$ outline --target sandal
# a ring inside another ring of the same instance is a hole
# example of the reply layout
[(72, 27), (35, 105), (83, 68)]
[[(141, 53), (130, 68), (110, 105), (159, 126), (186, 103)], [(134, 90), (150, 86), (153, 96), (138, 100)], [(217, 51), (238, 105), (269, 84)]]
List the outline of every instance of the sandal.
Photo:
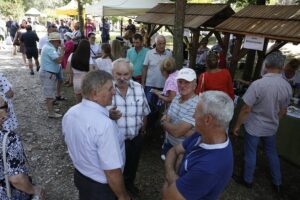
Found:
[(56, 100), (58, 101), (62, 101), (67, 100), (65, 97), (61, 96), (56, 96)]

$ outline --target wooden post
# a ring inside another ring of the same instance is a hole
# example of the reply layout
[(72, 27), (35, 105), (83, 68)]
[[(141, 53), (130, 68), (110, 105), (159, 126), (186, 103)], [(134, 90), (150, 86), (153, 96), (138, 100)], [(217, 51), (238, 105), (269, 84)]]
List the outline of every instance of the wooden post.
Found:
[(264, 44), (263, 51), (257, 51), (258, 57), (254, 73), (252, 80), (255, 80), (259, 78), (261, 74), (262, 65), (264, 60), (268, 44), (269, 40), (269, 39), (266, 38), (264, 42)]
[(186, 0), (176, 0), (175, 5), (175, 14), (174, 27), (173, 46), (173, 53), (176, 61), (176, 65), (179, 69), (182, 68), (183, 64), (183, 36), (184, 28), (185, 12)]
[(147, 45), (146, 43), (147, 47), (150, 47), (151, 45), (151, 38), (150, 34), (151, 30), (151, 24), (147, 24)]
[(248, 81), (250, 81), (252, 77), (253, 69), (255, 60), (256, 50), (248, 50), (248, 54), (247, 54), (245, 67), (243, 73), (242, 79)]
[(236, 41), (234, 46), (233, 53), (230, 65), (230, 68), (229, 68), (232, 78), (234, 79), (235, 72), (236, 70), (239, 59), (239, 54), (242, 42), (242, 39), (243, 37), (239, 35), (237, 36), (236, 37)]
[(189, 48), (189, 67), (195, 69), (196, 65), (196, 61), (197, 51), (199, 47), (199, 41), (200, 33), (199, 29), (195, 29), (191, 30), (193, 34), (191, 48)]
[(120, 29), (121, 38), (123, 35), (123, 18), (121, 18), (120, 25), (121, 28)]

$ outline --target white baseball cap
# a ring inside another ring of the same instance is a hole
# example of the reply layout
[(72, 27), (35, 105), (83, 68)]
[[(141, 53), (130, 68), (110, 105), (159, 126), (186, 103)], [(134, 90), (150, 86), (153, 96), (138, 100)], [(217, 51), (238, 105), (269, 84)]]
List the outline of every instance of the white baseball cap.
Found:
[(177, 81), (179, 79), (183, 79), (190, 82), (196, 79), (196, 74), (194, 70), (190, 68), (185, 68), (181, 69), (178, 73), (177, 78), (176, 76)]

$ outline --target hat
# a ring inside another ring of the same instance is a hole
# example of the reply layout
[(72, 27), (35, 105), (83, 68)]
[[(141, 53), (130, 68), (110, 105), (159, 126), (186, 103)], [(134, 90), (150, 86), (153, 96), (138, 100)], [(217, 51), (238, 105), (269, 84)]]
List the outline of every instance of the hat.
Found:
[(59, 40), (60, 41), (61, 40), (60, 35), (58, 32), (53, 32), (49, 34), (48, 39), (50, 41), (55, 41)]
[(177, 78), (176, 76), (177, 81), (179, 79), (183, 79), (190, 82), (196, 79), (196, 74), (194, 70), (190, 68), (185, 68), (181, 69), (178, 73)]

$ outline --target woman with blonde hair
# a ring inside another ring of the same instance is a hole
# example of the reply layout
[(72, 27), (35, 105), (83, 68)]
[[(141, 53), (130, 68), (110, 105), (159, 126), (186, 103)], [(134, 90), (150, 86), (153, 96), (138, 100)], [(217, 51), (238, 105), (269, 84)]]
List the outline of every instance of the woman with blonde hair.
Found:
[(119, 58), (123, 58), (125, 57), (124, 50), (124, 49), (120, 41), (118, 40), (113, 40), (111, 44), (111, 53), (112, 59), (113, 61), (118, 59)]
[(158, 96), (160, 100), (164, 102), (166, 105), (170, 104), (173, 99), (178, 93), (177, 82), (176, 78), (178, 73), (178, 69), (177, 71), (176, 66), (175, 60), (171, 57), (168, 57), (164, 59), (160, 66), (160, 69), (162, 74), (166, 79), (164, 87), (162, 92), (159, 90), (153, 89), (152, 92)]

